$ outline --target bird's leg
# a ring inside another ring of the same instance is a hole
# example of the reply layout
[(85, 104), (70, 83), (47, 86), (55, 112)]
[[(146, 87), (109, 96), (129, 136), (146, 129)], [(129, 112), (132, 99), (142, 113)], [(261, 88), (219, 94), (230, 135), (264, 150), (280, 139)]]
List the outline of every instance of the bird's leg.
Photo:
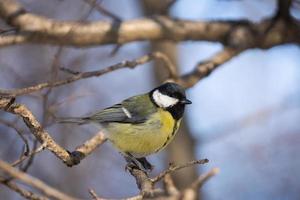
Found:
[(122, 153), (127, 163), (126, 167), (125, 168), (125, 169), (134, 168), (134, 167), (139, 169), (143, 170), (143, 167), (141, 163), (133, 156), (129, 153)]
[(153, 170), (154, 166), (150, 163), (149, 163), (145, 157), (140, 157), (142, 158), (136, 158), (143, 166), (146, 170), (151, 171)]
[(123, 153), (123, 155), (128, 164), (126, 165), (125, 169), (126, 169), (130, 168), (135, 167), (146, 172), (149, 171), (150, 171), (154, 168), (153, 167), (146, 159), (146, 158), (142, 157), (144, 158), (135, 158), (132, 154), (128, 153)]

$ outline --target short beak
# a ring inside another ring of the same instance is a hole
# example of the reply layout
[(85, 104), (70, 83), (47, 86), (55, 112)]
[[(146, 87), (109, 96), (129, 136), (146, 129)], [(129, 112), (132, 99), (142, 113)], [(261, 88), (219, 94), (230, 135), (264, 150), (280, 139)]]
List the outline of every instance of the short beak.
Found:
[(192, 102), (191, 101), (187, 99), (184, 99), (180, 101), (182, 104), (192, 104)]

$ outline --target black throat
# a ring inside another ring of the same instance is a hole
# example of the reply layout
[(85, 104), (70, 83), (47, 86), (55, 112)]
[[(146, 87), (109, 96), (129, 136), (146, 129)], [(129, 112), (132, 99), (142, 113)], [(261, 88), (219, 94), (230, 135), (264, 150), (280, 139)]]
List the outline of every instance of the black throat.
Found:
[(178, 120), (182, 118), (184, 112), (185, 106), (186, 105), (182, 104), (179, 103), (175, 105), (166, 109), (169, 113), (170, 111), (170, 113), (175, 120)]

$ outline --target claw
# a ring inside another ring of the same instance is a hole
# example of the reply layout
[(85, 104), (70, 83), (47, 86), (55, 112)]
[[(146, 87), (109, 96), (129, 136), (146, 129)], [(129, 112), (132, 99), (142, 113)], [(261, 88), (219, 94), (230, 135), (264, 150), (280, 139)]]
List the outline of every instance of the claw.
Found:
[(145, 157), (140, 158), (136, 158), (129, 153), (125, 153), (127, 154), (123, 154), (124, 157), (127, 162), (127, 165), (125, 167), (125, 171), (130, 170), (134, 168), (140, 169), (146, 173), (151, 172), (153, 170), (154, 166), (149, 163), (146, 159)]
[(127, 163), (125, 167), (125, 171), (129, 171), (135, 168), (140, 169), (133, 163)]
[(143, 158), (138, 158), (136, 159), (140, 162), (144, 169), (145, 169), (150, 172), (154, 169), (154, 166), (150, 163), (149, 163), (145, 157), (141, 157)]

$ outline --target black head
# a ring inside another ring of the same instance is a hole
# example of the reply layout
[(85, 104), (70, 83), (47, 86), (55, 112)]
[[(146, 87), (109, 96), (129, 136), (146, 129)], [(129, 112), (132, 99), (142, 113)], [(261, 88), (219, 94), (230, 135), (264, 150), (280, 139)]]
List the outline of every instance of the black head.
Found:
[(175, 83), (168, 82), (154, 89), (150, 92), (150, 97), (153, 103), (159, 107), (169, 111), (176, 120), (180, 119), (182, 117), (184, 110), (186, 104), (191, 104), (192, 102), (186, 98), (185, 92), (183, 88), (179, 85)]

